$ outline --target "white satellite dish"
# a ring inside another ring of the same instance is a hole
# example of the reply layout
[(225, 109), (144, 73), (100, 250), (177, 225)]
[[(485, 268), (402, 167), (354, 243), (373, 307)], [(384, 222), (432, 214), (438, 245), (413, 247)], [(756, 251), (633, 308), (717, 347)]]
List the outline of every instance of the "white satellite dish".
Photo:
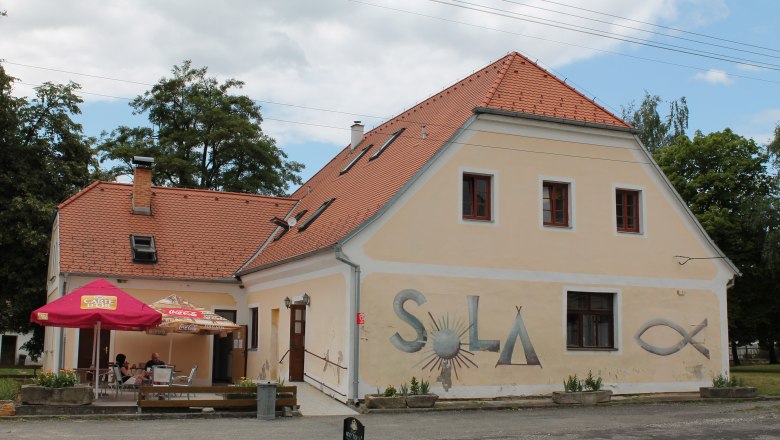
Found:
[(291, 216), (284, 221), (286, 221), (289, 228), (290, 228), (294, 227), (297, 223), (297, 222), (296, 218)]

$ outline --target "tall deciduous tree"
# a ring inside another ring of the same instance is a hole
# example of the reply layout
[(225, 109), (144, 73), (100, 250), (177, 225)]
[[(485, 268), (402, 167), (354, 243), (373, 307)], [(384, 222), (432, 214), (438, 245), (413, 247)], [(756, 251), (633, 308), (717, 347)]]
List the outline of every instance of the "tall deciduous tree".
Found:
[(193, 68), (190, 61), (185, 61), (182, 65), (173, 67), (173, 78), (163, 78), (147, 92), (133, 100), (130, 104), (136, 114), (147, 114), (156, 131), (148, 127), (120, 127), (105, 136), (100, 147), (102, 153), (101, 160), (116, 160), (122, 163), (112, 170), (116, 173), (131, 173), (131, 159), (136, 155), (153, 157), (155, 161), (154, 183), (160, 185), (279, 195), (286, 193), (290, 183), (299, 184), (302, 164), (286, 160), (286, 154), (276, 146), (275, 141), (262, 132), (260, 107), (247, 96), (230, 94), (231, 89), (241, 89), (244, 83), (233, 78), (220, 83), (215, 78), (207, 76), (207, 68)]
[(637, 135), (647, 149), (652, 153), (661, 147), (671, 144), (679, 136), (684, 135), (688, 127), (688, 118), (689, 114), (685, 97), (676, 100), (669, 103), (669, 113), (663, 117), (658, 113), (658, 108), (662, 101), (658, 95), (650, 95), (646, 90), (644, 98), (638, 108), (633, 101), (626, 107), (622, 108), (622, 118), (631, 124), (640, 131)]
[(684, 136), (678, 137), (674, 143), (656, 151), (655, 158), (677, 190), (710, 236), (738, 267), (742, 273), (729, 293), (729, 324), (731, 340), (744, 343), (760, 340), (769, 346), (780, 337), (779, 327), (780, 305), (778, 278), (772, 268), (780, 227), (780, 210), (778, 206), (778, 181), (768, 168), (769, 154), (751, 139), (746, 139), (727, 129), (707, 135), (697, 132), (692, 140)]
[(0, 66), (0, 201), (0, 305), (0, 330), (24, 332), (36, 328), (35, 337), (26, 348), (35, 358), (42, 350), (42, 332), (40, 327), (30, 325), (29, 320), (30, 312), (46, 302), (46, 278), (52, 221), (57, 204), (90, 182), (90, 165), (95, 165), (89, 140), (83, 136), (81, 126), (71, 119), (72, 115), (80, 113), (78, 105), (83, 101), (74, 92), (80, 87), (73, 83), (62, 85), (47, 83), (35, 89), (35, 97), (29, 100), (12, 95), (14, 79)]

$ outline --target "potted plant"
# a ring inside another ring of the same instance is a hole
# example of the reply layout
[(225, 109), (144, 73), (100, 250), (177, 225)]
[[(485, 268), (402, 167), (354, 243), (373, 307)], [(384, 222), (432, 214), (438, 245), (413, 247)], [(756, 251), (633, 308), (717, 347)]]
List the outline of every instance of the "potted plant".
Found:
[(365, 403), (367, 408), (372, 409), (389, 409), (404, 408), (406, 404), (404, 396), (399, 394), (393, 385), (388, 385), (382, 393), (378, 388), (376, 394), (367, 394), (365, 397)]
[(703, 398), (752, 398), (757, 396), (757, 388), (745, 386), (743, 380), (734, 376), (730, 377), (720, 374), (713, 378), (713, 387), (700, 387), (700, 396)]
[(602, 379), (599, 375), (596, 379), (592, 374), (590, 370), (584, 382), (584, 387), (582, 381), (578, 379), (577, 375), (569, 376), (564, 382), (564, 392), (553, 392), (553, 402), (560, 404), (593, 404), (609, 402), (612, 394), (612, 390), (602, 390)]
[(412, 377), (411, 381), (410, 394), (405, 396), (406, 398), (406, 405), (410, 408), (429, 408), (433, 407), (439, 396), (430, 392), (430, 385), (428, 381), (422, 380), (419, 383), (416, 378)]
[(257, 394), (256, 393), (257, 384), (251, 379), (246, 377), (242, 377), (231, 386), (238, 387), (251, 387), (255, 389), (255, 392), (243, 392), (227, 393), (224, 398), (228, 400), (247, 399), (256, 399)]
[(16, 380), (9, 378), (0, 379), (0, 416), (11, 416), (15, 415), (15, 403), (20, 391), (20, 385)]
[(33, 385), (24, 385), (21, 389), (21, 399), (23, 404), (50, 405), (87, 405), (92, 403), (94, 397), (93, 390), (89, 385), (78, 385), (78, 377), (73, 370), (67, 370), (63, 369), (58, 372), (48, 371), (41, 372), (35, 377)]

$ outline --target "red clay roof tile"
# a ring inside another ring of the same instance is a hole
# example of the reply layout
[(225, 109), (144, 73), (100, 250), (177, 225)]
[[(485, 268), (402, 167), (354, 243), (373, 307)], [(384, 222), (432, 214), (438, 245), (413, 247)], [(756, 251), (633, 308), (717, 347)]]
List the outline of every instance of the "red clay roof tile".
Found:
[[(152, 188), (152, 216), (133, 214), (131, 208), (132, 185), (115, 183), (95, 182), (59, 206), (61, 271), (134, 277), (150, 277), (192, 279), (213, 279), (230, 278), (238, 267), (252, 256), (276, 227), (270, 220), (274, 216), (285, 217), (296, 201), (290, 199), (210, 191), (156, 187)], [(158, 264), (133, 263), (131, 259), (130, 234), (154, 236), (158, 257)]]

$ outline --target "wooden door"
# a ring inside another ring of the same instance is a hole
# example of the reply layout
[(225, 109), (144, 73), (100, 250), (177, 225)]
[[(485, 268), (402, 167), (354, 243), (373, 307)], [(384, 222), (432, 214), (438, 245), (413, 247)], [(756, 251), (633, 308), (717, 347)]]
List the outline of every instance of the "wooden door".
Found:
[[(233, 333), (229, 333), (224, 338), (219, 335), (214, 335), (213, 351), (212, 356), (212, 382), (221, 383), (230, 383), (239, 379), (239, 377), (233, 378), (231, 375), (233, 370), (232, 365)], [(236, 320), (236, 310), (218, 310), (213, 311), (218, 315), (235, 322)]]
[[(79, 368), (87, 368), (92, 367), (92, 353), (94, 341), (94, 328), (84, 328), (79, 330), (79, 340), (77, 366)], [(113, 363), (115, 359), (109, 359), (110, 330), (100, 330), (100, 344), (99, 351), (100, 355), (99, 364), (99, 368), (108, 368), (109, 363)]]
[(290, 356), (289, 381), (294, 382), (303, 381), (304, 375), (305, 336), (305, 330), (306, 306), (302, 304), (293, 304), (290, 308), (291, 315), (290, 320)]
[(233, 332), (232, 366), (232, 373), (231, 375), (234, 382), (242, 377), (246, 377), (246, 368), (247, 360), (246, 356), (247, 350), (247, 342), (248, 325), (241, 325), (239, 329)]

